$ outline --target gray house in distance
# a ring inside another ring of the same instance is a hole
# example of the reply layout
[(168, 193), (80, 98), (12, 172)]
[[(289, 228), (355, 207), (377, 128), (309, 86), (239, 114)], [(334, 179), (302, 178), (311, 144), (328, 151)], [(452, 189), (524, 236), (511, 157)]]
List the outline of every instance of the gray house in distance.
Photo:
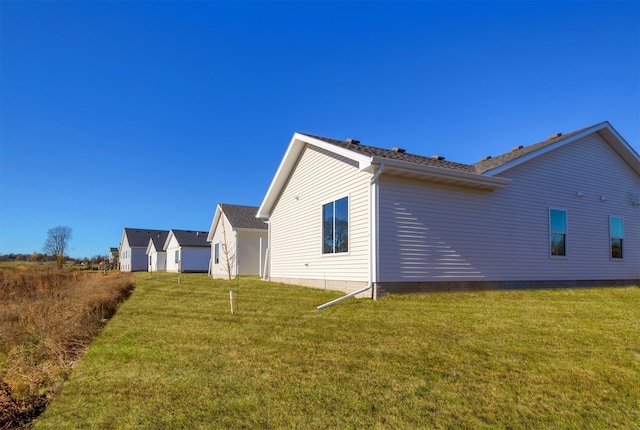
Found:
[(352, 139), (338, 140), (295, 133), (256, 216), (269, 222), (268, 277), (273, 281), (353, 292), (375, 296), (379, 290), (389, 292), (606, 285), (638, 285), (640, 277), (640, 156), (607, 121), (566, 134), (558, 133), (530, 146), (518, 146), (500, 156), (486, 157), (473, 164), (456, 163), (437, 156), (420, 156), (400, 148), (370, 147)]
[(153, 272), (166, 270), (166, 253), (163, 248), (169, 233), (167, 230), (156, 235), (154, 234), (149, 240), (146, 251), (148, 258), (148, 271)]
[(124, 228), (122, 239), (119, 246), (118, 253), (119, 251), (120, 271), (126, 272), (143, 271), (148, 271), (147, 247), (151, 238), (161, 235), (168, 236), (168, 230), (158, 230), (131, 228)]
[(170, 230), (163, 246), (163, 248), (166, 253), (166, 271), (171, 272), (207, 272), (209, 268), (210, 256), (210, 245), (207, 241), (207, 231), (185, 230), (172, 229)]

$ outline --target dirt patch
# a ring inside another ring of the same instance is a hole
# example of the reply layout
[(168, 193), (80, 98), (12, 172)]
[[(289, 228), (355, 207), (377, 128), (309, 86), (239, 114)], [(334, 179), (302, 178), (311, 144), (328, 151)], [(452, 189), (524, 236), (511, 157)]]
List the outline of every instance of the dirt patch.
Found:
[(29, 423), (44, 411), (48, 402), (47, 396), (33, 396), (23, 400), (18, 401), (13, 398), (9, 386), (4, 382), (0, 380), (0, 430), (5, 430), (26, 429)]

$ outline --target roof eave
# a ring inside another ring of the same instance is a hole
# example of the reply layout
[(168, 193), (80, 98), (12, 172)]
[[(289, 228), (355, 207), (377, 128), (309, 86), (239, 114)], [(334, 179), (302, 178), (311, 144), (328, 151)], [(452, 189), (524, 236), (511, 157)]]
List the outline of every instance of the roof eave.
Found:
[(383, 173), (392, 174), (440, 183), (486, 190), (494, 190), (502, 188), (509, 185), (512, 181), (507, 178), (489, 176), (419, 164), (380, 157), (373, 157), (371, 161), (371, 165), (378, 165), (384, 163), (384, 169)]
[(282, 160), (259, 208), (256, 214), (256, 218), (263, 219), (267, 219), (270, 217), (272, 210), (280, 195), (298, 160), (307, 144), (312, 145), (353, 160), (359, 163), (360, 169), (364, 169), (370, 165), (370, 157), (359, 154), (352, 151), (323, 141), (301, 133), (296, 132), (293, 136)]

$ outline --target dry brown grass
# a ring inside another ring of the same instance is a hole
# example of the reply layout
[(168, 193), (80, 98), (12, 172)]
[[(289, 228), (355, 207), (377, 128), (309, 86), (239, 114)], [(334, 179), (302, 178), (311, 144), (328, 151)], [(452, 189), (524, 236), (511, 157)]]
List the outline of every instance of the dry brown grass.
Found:
[[(42, 409), (48, 398), (59, 389), (69, 372), (91, 341), (134, 288), (135, 280), (132, 274), (113, 273), (105, 275), (98, 273), (85, 273), (74, 270), (58, 270), (49, 266), (10, 267), (0, 267), (0, 360), (0, 397), (5, 396), (0, 403), (0, 428), (10, 428), (10, 421), (16, 426), (15, 406), (19, 404), (23, 417), (17, 419), (22, 422)], [(36, 412), (29, 409), (40, 408)]]

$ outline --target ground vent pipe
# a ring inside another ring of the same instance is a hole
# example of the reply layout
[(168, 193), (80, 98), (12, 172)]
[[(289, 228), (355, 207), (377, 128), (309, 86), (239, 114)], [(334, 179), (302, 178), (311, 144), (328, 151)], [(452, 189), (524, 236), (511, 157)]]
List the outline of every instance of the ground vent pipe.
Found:
[(350, 293), (344, 296), (334, 300), (326, 303), (317, 307), (317, 310), (321, 310), (332, 305), (342, 301), (348, 298), (355, 296), (368, 290), (372, 288), (372, 283), (370, 283), (365, 287), (361, 289)]

